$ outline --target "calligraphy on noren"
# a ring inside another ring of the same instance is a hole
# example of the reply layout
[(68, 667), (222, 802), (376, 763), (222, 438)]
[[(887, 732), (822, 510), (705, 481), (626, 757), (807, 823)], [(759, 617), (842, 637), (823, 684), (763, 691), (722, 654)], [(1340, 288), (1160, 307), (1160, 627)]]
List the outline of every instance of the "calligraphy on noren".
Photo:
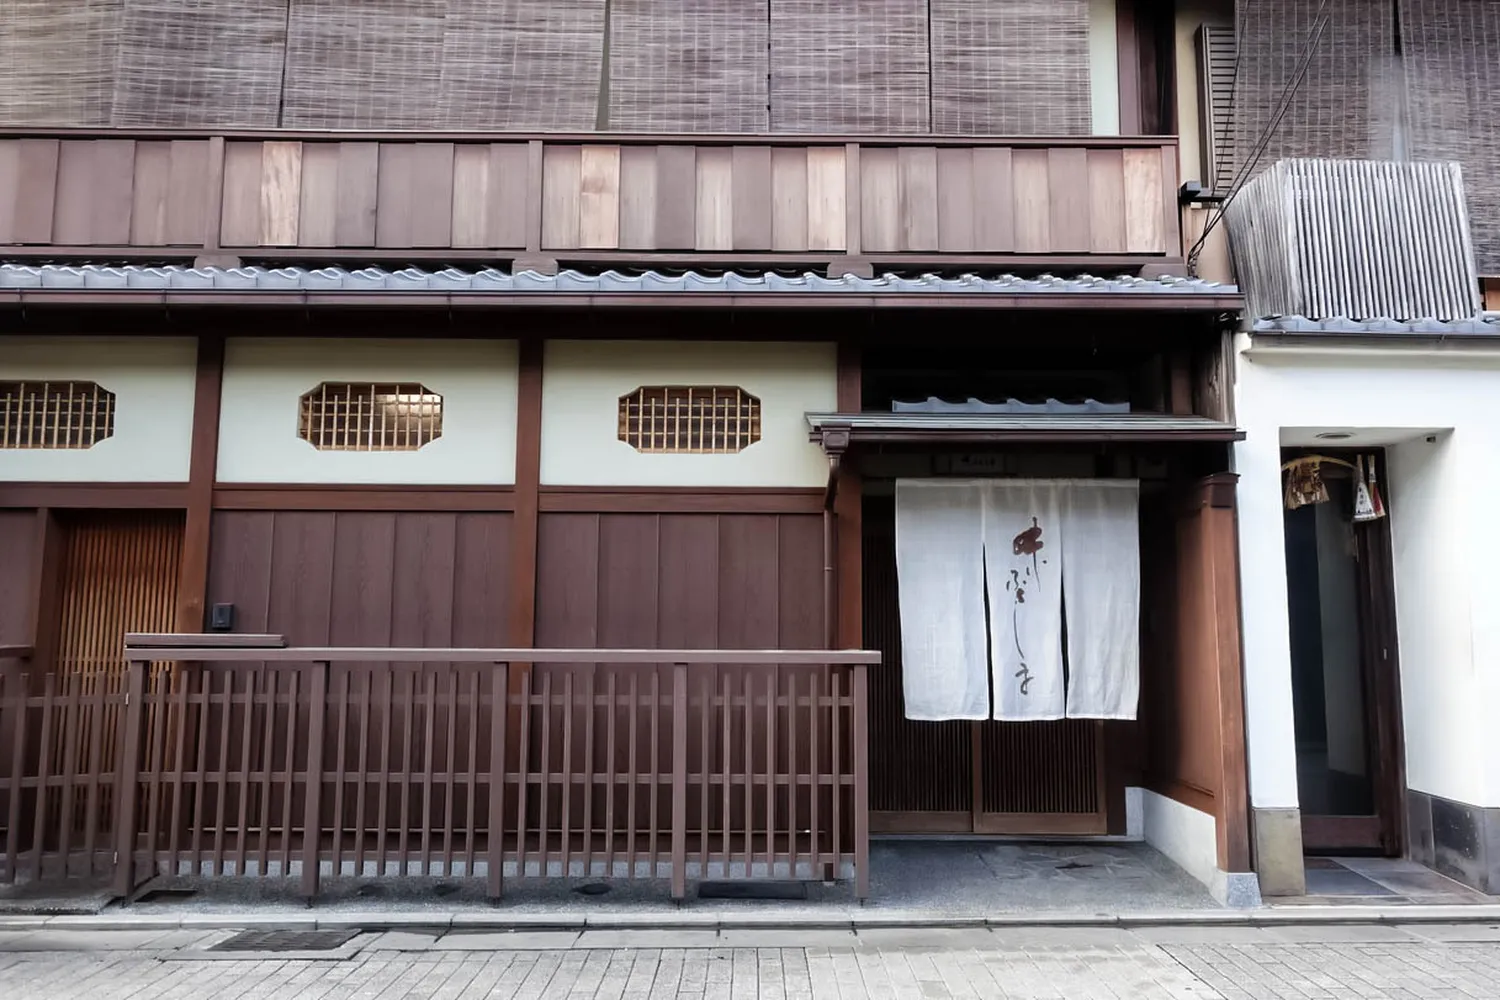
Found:
[(1006, 588), (1012, 597), (1013, 637), (1021, 667), (1012, 675), (1019, 680), (1019, 693), (1023, 696), (1029, 695), (1029, 686), (1033, 678), (1027, 663), (1027, 657), (1020, 641), (1019, 620), (1027, 589), (1034, 586), (1040, 586), (1039, 553), (1044, 547), (1043, 530), (1037, 517), (1033, 516), (1031, 526), (1015, 536), (1013, 540), (1013, 556), (1030, 556), (1031, 564), (1020, 569), (1011, 568), (1011, 580), (1006, 582)]

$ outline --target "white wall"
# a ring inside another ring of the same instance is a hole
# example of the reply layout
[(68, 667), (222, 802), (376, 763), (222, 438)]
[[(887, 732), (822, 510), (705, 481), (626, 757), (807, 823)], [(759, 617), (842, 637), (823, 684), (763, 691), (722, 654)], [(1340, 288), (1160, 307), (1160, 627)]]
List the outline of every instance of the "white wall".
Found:
[[(827, 482), (828, 464), (819, 447), (809, 441), (805, 413), (836, 409), (836, 350), (833, 344), (767, 343), (548, 341), (544, 356), (541, 479), (545, 485), (630, 486), (822, 487)], [(761, 399), (762, 440), (733, 455), (643, 454), (618, 438), (618, 400), (622, 396), (649, 385), (735, 385)]]
[(0, 450), (0, 480), (50, 482), (185, 482), (189, 477), (191, 434), (195, 390), (196, 342), (193, 338), (24, 338), (0, 337), (0, 380), (88, 380), (116, 394), (114, 435), (87, 449)]
[(1500, 552), (1500, 522), (1489, 511), (1500, 485), (1500, 351), (1408, 353), (1393, 345), (1360, 351), (1333, 343), (1310, 352), (1255, 346), (1240, 336), (1235, 405), (1247, 440), (1235, 446), (1235, 465), (1241, 477), (1239, 498), (1247, 726), (1252, 804), (1260, 808), (1297, 806), (1279, 448), (1319, 444), (1319, 431), (1346, 431), (1355, 436), (1328, 446), (1389, 446), (1390, 480), (1382, 483), (1391, 515), (1407, 777), (1409, 787), (1478, 806), (1500, 806), (1500, 728), (1490, 721), (1500, 696), (1500, 590), (1491, 568)]
[(1216, 820), (1213, 816), (1150, 790), (1142, 790), (1144, 839), (1189, 874), (1211, 887), (1219, 875), (1217, 856)]
[[(502, 485), (514, 483), (518, 366), (516, 342), (497, 340), (363, 340), (244, 338), (227, 341), (220, 428), (218, 480), (225, 483), (353, 483), (459, 485)], [(412, 452), (344, 452), (318, 449), (298, 436), (300, 396), (323, 381), (416, 382), (443, 396), (442, 435), (436, 440)]]

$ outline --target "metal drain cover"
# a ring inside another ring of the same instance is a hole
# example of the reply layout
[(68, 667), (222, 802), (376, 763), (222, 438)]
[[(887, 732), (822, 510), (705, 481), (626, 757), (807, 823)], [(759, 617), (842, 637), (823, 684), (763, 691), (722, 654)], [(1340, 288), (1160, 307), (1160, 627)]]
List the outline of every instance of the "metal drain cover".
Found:
[(700, 899), (780, 900), (805, 900), (807, 896), (806, 884), (802, 882), (759, 880), (741, 881), (707, 881), (700, 883), (698, 893)]
[(358, 932), (350, 930), (301, 931), (242, 931), (223, 941), (213, 945), (207, 950), (226, 952), (281, 952), (326, 951), (338, 949), (354, 938)]

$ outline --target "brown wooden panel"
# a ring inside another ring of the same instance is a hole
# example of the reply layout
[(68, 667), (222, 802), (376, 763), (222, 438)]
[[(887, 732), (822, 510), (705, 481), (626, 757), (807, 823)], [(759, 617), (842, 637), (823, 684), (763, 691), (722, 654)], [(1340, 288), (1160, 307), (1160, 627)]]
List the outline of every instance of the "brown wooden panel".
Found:
[[(270, 541), (270, 584), (266, 614), (267, 627), (285, 636), (290, 644), (316, 644), (338, 642), (377, 642), (378, 636), (352, 635), (335, 636), (331, 626), (331, 609), (346, 599), (348, 594), (338, 594), (334, 583), (336, 526), (339, 518), (346, 515), (330, 512), (277, 512)], [(363, 586), (370, 587), (370, 580), (360, 580)], [(346, 560), (355, 554), (345, 551)]]
[(338, 178), (340, 154), (340, 143), (317, 142), (305, 144), (303, 148), (299, 214), (298, 219), (298, 244), (309, 247), (331, 247), (337, 245), (338, 195)]
[(808, 147), (807, 152), (807, 184), (808, 250), (842, 250), (847, 248), (847, 181), (846, 150), (840, 147)]
[(451, 246), (454, 144), (450, 143), (416, 143), (413, 152), (411, 186), (411, 246), (423, 248), (438, 248)]
[(1089, 188), (1090, 177), (1089, 173), (1088, 150), (1074, 147), (1059, 147), (1048, 150), (1048, 185), (1050, 208), (1049, 217), (1050, 249), (1055, 252), (1088, 252), (1091, 246)]
[(456, 547), (456, 515), (449, 513), (413, 513), (400, 516), (395, 524), (391, 616), (391, 643), (400, 646), (433, 646), (452, 641)]
[(809, 214), (808, 193), (808, 150), (801, 147), (775, 147), (772, 152), (771, 249), (779, 251), (795, 251), (808, 249)]
[(11, 236), (12, 242), (43, 244), (53, 242), (53, 225), (60, 145), (57, 139), (21, 139), (18, 144), (17, 178), (15, 188), (15, 204)]
[(655, 244), (658, 249), (667, 250), (693, 249), (696, 239), (697, 173), (696, 160), (697, 151), (691, 145), (656, 146), (657, 178), (656, 183), (656, 209)]
[(969, 253), (975, 249), (974, 231), (975, 221), (974, 151), (968, 148), (945, 147), (937, 151), (938, 246), (944, 253)]
[(1097, 253), (1123, 253), (1126, 249), (1122, 150), (1116, 149), (1089, 149), (1088, 154), (1090, 233), (1090, 250)]
[(772, 247), (773, 212), (772, 151), (770, 146), (734, 146), (732, 153), (732, 237), (734, 250), (766, 250)]
[(167, 244), (167, 207), (172, 188), (171, 169), (172, 141), (141, 141), (136, 144), (134, 172), (135, 176), (129, 240), (131, 244), (148, 246)]
[(462, 144), (455, 148), (453, 168), (453, 193), (451, 227), (453, 246), (467, 248), (489, 246), (490, 216), (491, 146), (478, 144)]
[(61, 244), (78, 246), (91, 244), (92, 198), (95, 143), (91, 140), (67, 140), (60, 143), (57, 168), (56, 201), (51, 240)]
[(219, 511), (214, 513), (207, 604), (230, 603), (235, 606), (235, 631), (255, 634), (268, 632), (268, 611), (273, 580), (272, 559), (277, 513), (266, 511)]
[(0, 568), (0, 645), (32, 645), (34, 641), (32, 617), (37, 586), (36, 545), (39, 539), (37, 511), (26, 509), (0, 510), (0, 550), (6, 553), (5, 563)]
[(660, 543), (660, 518), (648, 515), (604, 514), (598, 520), (598, 601), (596, 615), (597, 638), (600, 645), (618, 648), (649, 648), (661, 645), (658, 630), (664, 611), (659, 602)]
[(1012, 173), (1015, 213), (1015, 248), (1018, 253), (1046, 253), (1052, 248), (1050, 227), (1051, 201), (1049, 179), (1049, 157), (1046, 149), (1015, 149), (1012, 155)]
[(861, 149), (861, 246), (863, 252), (898, 252), (901, 248), (900, 177), (898, 150), (893, 148), (868, 147)]
[(335, 643), (363, 643), (377, 646), (392, 645), (393, 598), (396, 574), (401, 571), (395, 560), (396, 521), (404, 515), (389, 513), (345, 512), (338, 515), (335, 527), (334, 551), (340, 554), (333, 571), (333, 596), (330, 613), (330, 638)]
[(621, 150), (617, 145), (585, 145), (580, 152), (579, 227), (579, 247), (593, 249), (616, 249), (620, 244)]
[(544, 148), (542, 194), (542, 247), (546, 249), (576, 249), (579, 245), (579, 201), (581, 178), (581, 147), (576, 145), (549, 145)]
[(94, 155), (92, 199), (90, 229), (91, 242), (96, 245), (117, 246), (129, 243), (135, 167), (135, 141), (121, 139), (97, 139)]
[(696, 163), (695, 248), (701, 251), (723, 251), (733, 249), (733, 155), (731, 149), (722, 147), (701, 147), (697, 150)]
[(261, 204), (261, 244), (271, 246), (297, 246), (301, 197), (302, 163), (302, 142), (264, 142), (262, 151)]
[(1016, 239), (1013, 150), (1002, 147), (985, 147), (973, 149), (974, 201), (974, 248), (976, 252), (989, 253), (1011, 252), (1016, 249)]
[(207, 140), (190, 139), (171, 141), (170, 187), (166, 212), (166, 242), (175, 245), (198, 245), (204, 241), (210, 201), (209, 194), (210, 177), (209, 144)]
[(935, 251), (939, 249), (938, 228), (938, 180), (937, 151), (934, 147), (904, 146), (899, 151), (898, 160), (900, 199), (901, 249), (912, 252)]
[[(719, 518), (719, 556), (721, 573), (729, 573), (719, 587), (719, 641), (725, 648), (775, 648), (781, 644), (779, 616), (781, 579), (779, 563), (778, 527), (781, 519), (773, 515), (726, 515)], [(809, 596), (818, 592), (820, 581), (814, 581)]]
[(225, 142), (224, 185), (220, 237), (222, 245), (232, 247), (253, 246), (260, 242), (262, 232), (261, 213), (262, 144), (257, 142), (236, 142)]
[(19, 194), (20, 150), (19, 140), (0, 140), (0, 244), (15, 242), (14, 231), (16, 218), (17, 198)]
[(721, 648), (718, 620), (721, 582), (723, 578), (718, 519), (712, 516), (660, 515), (659, 537), (660, 549), (658, 576), (659, 600), (659, 642), (666, 647), (683, 643), (682, 648)]
[(412, 243), (412, 231), (414, 207), (412, 201), (415, 164), (415, 146), (407, 143), (381, 143), (379, 147), (379, 170), (377, 182), (375, 245), (379, 247), (410, 247)]
[(576, 646), (589, 647), (598, 645), (599, 539), (599, 514), (545, 514), (538, 519), (536, 642), (539, 646)]
[(656, 231), (658, 208), (658, 179), (657, 146), (626, 146), (621, 150), (620, 171), (620, 205), (619, 244), (622, 249), (654, 249), (657, 245)]
[(1163, 152), (1159, 148), (1129, 149), (1123, 151), (1124, 208), (1126, 247), (1130, 253), (1164, 253), (1166, 248), (1163, 207)]
[(503, 513), (461, 513), (456, 516), (454, 573), (453, 644), (461, 646), (497, 647), (505, 644), (505, 628), (510, 597), (508, 587), (511, 553), (510, 536), (511, 516)]
[(339, 246), (370, 247), (376, 245), (380, 163), (380, 145), (372, 142), (345, 142), (339, 144), (339, 164), (337, 188), (336, 241)]
[(784, 516), (778, 519), (778, 645), (782, 648), (816, 649), (825, 646), (828, 632), (824, 619), (822, 587), (824, 574), (822, 566), (823, 520), (820, 515)]
[(490, 146), (491, 177), (489, 187), (490, 202), (489, 221), (491, 246), (507, 248), (526, 248), (527, 198), (529, 187), (529, 148), (523, 143), (497, 143)]

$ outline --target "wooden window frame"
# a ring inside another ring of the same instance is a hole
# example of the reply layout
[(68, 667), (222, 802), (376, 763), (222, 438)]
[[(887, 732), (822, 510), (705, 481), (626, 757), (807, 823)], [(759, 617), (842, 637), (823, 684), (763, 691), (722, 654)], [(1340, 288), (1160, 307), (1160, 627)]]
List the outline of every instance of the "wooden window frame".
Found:
[(0, 450), (86, 450), (114, 435), (117, 395), (93, 380), (0, 380)]
[(683, 454), (716, 455), (739, 454), (762, 439), (762, 401), (739, 386), (722, 385), (643, 385), (618, 398), (618, 439), (643, 454)]
[(414, 452), (442, 437), (444, 397), (418, 382), (323, 381), (299, 397), (298, 437), (318, 450), (366, 453)]

